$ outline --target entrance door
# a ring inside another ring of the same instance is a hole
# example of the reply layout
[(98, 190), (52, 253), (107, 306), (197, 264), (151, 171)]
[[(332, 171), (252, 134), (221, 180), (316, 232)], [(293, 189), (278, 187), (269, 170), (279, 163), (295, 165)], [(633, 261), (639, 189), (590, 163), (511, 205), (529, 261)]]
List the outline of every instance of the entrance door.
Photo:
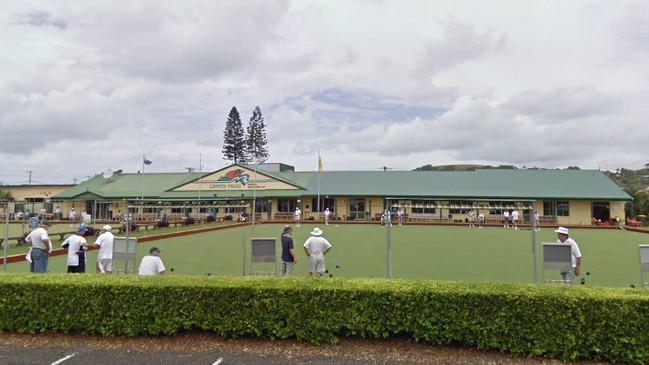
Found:
[(365, 203), (365, 199), (350, 199), (349, 208), (349, 219), (356, 220), (365, 220), (366, 218)]
[(610, 221), (610, 207), (609, 202), (598, 202), (596, 201), (592, 203), (592, 216), (602, 222), (606, 221)]

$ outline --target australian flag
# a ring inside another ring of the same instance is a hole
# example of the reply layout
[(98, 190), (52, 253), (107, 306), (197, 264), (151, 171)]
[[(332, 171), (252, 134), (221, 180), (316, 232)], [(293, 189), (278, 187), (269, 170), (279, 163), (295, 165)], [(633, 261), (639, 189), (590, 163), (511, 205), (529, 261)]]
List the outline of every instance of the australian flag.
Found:
[(152, 161), (147, 159), (144, 155), (143, 157), (143, 163), (146, 165), (151, 165), (152, 163)]

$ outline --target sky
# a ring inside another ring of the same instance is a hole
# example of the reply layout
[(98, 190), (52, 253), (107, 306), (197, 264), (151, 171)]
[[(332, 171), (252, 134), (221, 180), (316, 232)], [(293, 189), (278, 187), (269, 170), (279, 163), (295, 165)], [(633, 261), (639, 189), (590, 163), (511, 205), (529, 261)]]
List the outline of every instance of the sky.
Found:
[[(642, 169), (649, 161), (649, 1), (550, 0), (326, 0), (213, 0), (207, 1), (119, 0), (103, 1), (23, 0), (0, 2), (0, 184), (76, 184), (108, 170), (130, 173), (197, 171), (203, 158), (206, 171), (214, 171), (232, 164), (222, 154), (223, 133), (230, 109), (237, 107), (245, 129), (256, 106), (262, 110), (271, 162), (289, 164), (299, 171), (316, 171), (319, 152), (324, 171), (408, 171), (424, 165), (477, 164), (547, 168)], [(143, 167), (143, 155), (153, 163)]]

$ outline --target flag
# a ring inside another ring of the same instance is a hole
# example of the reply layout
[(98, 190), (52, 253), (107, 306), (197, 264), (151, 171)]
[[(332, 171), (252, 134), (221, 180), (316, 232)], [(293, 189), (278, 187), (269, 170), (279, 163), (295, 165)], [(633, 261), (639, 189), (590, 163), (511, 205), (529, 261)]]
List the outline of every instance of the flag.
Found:
[(203, 160), (201, 156), (200, 165), (200, 170), (198, 171), (205, 171), (207, 167), (206, 168), (206, 164), (204, 160), (204, 158)]
[(324, 172), (323, 169), (322, 162), (319, 151), (318, 154), (318, 171), (322, 180)]
[(146, 165), (151, 165), (152, 163), (152, 161), (145, 158), (147, 157), (143, 156), (143, 163)]

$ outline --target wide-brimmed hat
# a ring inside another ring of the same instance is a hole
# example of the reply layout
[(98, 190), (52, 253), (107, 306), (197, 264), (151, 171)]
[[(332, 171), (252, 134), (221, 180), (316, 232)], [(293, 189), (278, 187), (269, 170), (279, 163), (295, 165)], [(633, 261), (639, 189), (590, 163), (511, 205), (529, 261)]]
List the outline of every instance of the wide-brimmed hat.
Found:
[(565, 227), (561, 226), (556, 229), (555, 232), (561, 234), (569, 235), (569, 229)]
[(46, 226), (50, 227), (52, 225), (49, 221), (45, 220), (41, 221), (40, 224), (42, 226)]
[(158, 251), (158, 252), (162, 250), (162, 249), (155, 246), (153, 247), (149, 250), (149, 253), (154, 253), (152, 252)]
[(78, 226), (76, 230), (78, 232), (86, 232), (89, 230), (84, 226)]
[(285, 226), (283, 229), (283, 233), (285, 233), (293, 231), (292, 227), (288, 226)]
[(317, 227), (315, 227), (311, 233), (310, 231), (310, 234), (316, 236), (320, 236), (323, 232), (322, 230)]
[(113, 228), (109, 225), (106, 225), (101, 228), (106, 231), (111, 231), (112, 229)]

